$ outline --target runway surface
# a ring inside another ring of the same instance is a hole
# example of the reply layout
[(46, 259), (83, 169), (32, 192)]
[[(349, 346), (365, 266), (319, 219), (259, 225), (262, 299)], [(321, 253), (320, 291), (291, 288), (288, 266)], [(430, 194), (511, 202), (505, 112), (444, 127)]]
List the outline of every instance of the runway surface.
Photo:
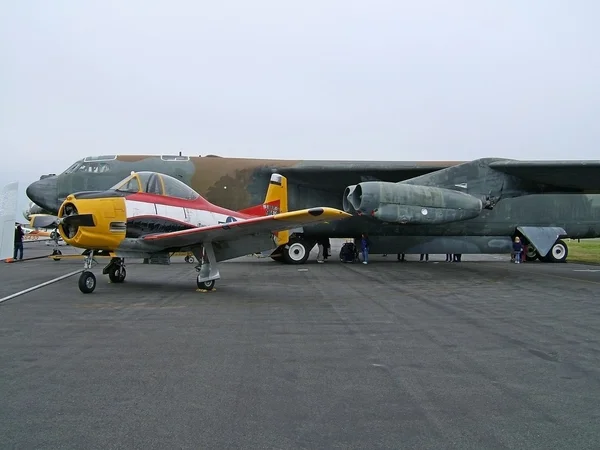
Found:
[[(600, 267), (573, 264), (509, 263), (507, 257), (464, 256), (461, 263), (443, 263), (444, 255), (432, 255), (429, 263), (395, 261), (395, 255), (372, 257), (371, 265), (343, 264), (334, 259), (324, 264), (282, 265), (267, 259), (246, 257), (222, 264), (216, 292), (196, 292), (194, 266), (176, 258), (170, 266), (129, 264), (126, 283), (111, 285), (101, 271), (106, 259), (93, 269), (99, 280), (94, 294), (79, 293), (76, 275), (0, 304), (0, 434), (3, 448), (197, 448), (330, 449), (399, 448), (463, 449), (528, 448), (597, 448), (600, 437), (600, 287)], [(81, 268), (81, 260), (40, 260), (0, 265), (0, 298)]]

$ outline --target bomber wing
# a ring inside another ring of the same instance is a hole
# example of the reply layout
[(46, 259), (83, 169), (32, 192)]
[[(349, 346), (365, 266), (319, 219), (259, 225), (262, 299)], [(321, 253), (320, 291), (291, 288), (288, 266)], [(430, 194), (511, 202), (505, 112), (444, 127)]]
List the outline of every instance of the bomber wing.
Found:
[(535, 161), (503, 160), (492, 162), (489, 166), (495, 170), (527, 180), (557, 187), (569, 188), (590, 191), (595, 191), (600, 190), (600, 160), (567, 160)]
[(227, 241), (232, 241), (242, 237), (257, 234), (273, 233), (321, 222), (325, 222), (347, 218), (352, 216), (334, 208), (320, 207), (264, 216), (222, 224), (209, 226), (167, 233), (146, 235), (140, 238), (141, 241), (163, 249), (184, 247), (198, 245), (204, 242)]
[(277, 167), (277, 172), (288, 178), (288, 183), (299, 184), (304, 184), (314, 189), (318, 188), (338, 192), (340, 187), (367, 181), (383, 181), (396, 182), (409, 179), (457, 165), (462, 161), (302, 161), (291, 167)]

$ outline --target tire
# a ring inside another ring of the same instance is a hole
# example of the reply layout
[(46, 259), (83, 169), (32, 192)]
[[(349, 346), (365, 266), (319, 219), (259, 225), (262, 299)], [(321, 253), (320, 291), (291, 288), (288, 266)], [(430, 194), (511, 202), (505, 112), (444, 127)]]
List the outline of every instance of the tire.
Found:
[(88, 271), (84, 271), (80, 276), (78, 284), (79, 288), (82, 293), (90, 293), (94, 291), (96, 286), (96, 277), (92, 272)]
[(309, 245), (305, 240), (296, 239), (291, 241), (283, 250), (283, 257), (285, 262), (289, 264), (304, 264), (308, 259), (310, 255), (310, 251), (314, 245), (314, 243), (309, 248)]
[(115, 264), (109, 270), (108, 275), (111, 282), (116, 283), (121, 283), (125, 280), (126, 276), (126, 270), (125, 268)]
[(565, 263), (568, 256), (568, 247), (566, 243), (562, 240), (557, 240), (557, 242), (552, 246), (550, 250), (546, 256), (546, 258), (549, 262), (558, 263)]
[(214, 289), (215, 285), (215, 280), (206, 281), (204, 282), (200, 282), (197, 278), (197, 287), (200, 289), (206, 290), (210, 290)]
[(526, 257), (526, 261), (533, 261), (539, 258), (539, 254), (537, 250), (532, 244), (528, 244), (527, 249)]

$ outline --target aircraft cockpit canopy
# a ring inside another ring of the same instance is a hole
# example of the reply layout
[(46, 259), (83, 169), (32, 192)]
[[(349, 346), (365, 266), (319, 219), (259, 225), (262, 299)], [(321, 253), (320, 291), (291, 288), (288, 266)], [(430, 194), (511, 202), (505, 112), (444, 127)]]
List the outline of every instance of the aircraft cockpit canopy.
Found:
[(143, 171), (141, 172), (134, 172), (129, 176), (111, 188), (122, 192), (141, 193), (146, 193), (158, 195), (167, 196), (188, 200), (194, 200), (201, 196), (190, 187), (181, 181), (173, 177), (160, 173)]

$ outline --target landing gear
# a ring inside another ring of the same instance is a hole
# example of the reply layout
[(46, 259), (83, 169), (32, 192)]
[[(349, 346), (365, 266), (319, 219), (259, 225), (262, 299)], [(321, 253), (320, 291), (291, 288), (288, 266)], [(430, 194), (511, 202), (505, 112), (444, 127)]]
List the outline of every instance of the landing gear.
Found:
[(186, 257), (185, 255), (184, 261), (187, 263), (193, 263), (195, 260), (193, 256), (191, 256), (187, 255)]
[(526, 261), (533, 261), (538, 258), (539, 258), (539, 254), (537, 250), (532, 244), (528, 244), (527, 247), (526, 257)]
[(94, 291), (96, 286), (96, 277), (90, 270), (94, 261), (93, 257), (94, 251), (92, 250), (84, 257), (84, 271), (81, 273), (78, 284), (79, 288), (82, 293), (90, 293)]
[(283, 261), (289, 264), (304, 264), (308, 260), (311, 250), (314, 246), (316, 242), (310, 242), (304, 239), (297, 238), (293, 238), (282, 248), (283, 256)]
[(194, 253), (199, 261), (199, 264), (195, 267), (198, 272), (197, 279), (197, 285), (198, 289), (209, 291), (214, 289), (217, 280), (220, 279), (220, 275), (216, 260), (212, 243), (208, 242), (209, 243), (204, 243), (202, 248), (194, 251)]
[(89, 293), (93, 292), (96, 286), (96, 278), (94, 274), (90, 271), (84, 271), (80, 276), (78, 284), (81, 292), (85, 293)]
[(50, 233), (50, 237), (51, 239), (54, 243), (54, 247), (51, 256), (53, 256), (53, 260), (56, 261), (60, 261), (61, 258), (58, 256), (62, 255), (62, 252), (60, 251), (58, 242), (60, 238), (60, 235), (56, 228), (55, 230)]
[(550, 250), (546, 256), (541, 259), (545, 262), (562, 263), (566, 261), (568, 254), (568, 246), (564, 241), (559, 239), (555, 243)]
[(108, 264), (104, 268), (102, 274), (108, 274), (109, 278), (112, 283), (121, 283), (125, 280), (126, 276), (126, 271), (125, 267), (124, 258), (117, 257), (113, 257)]

